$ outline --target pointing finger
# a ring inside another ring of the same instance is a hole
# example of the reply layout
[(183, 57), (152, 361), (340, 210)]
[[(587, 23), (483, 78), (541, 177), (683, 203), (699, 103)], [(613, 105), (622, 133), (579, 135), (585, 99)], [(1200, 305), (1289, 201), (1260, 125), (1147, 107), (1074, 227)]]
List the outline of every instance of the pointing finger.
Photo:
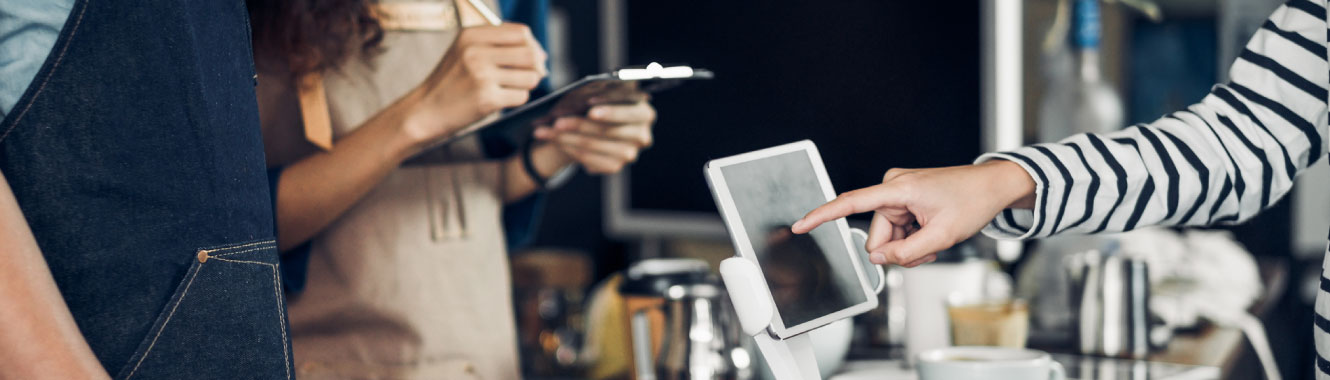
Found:
[(871, 211), (893, 200), (891, 192), (887, 191), (883, 184), (873, 186), (845, 193), (833, 200), (811, 211), (792, 226), (792, 231), (796, 233), (806, 233), (820, 225), (849, 215)]

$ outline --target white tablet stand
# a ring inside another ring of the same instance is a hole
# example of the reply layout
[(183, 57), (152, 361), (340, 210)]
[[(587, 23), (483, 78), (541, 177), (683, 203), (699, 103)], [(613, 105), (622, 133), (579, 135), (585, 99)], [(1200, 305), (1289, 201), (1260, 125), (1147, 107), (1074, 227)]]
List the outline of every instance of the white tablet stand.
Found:
[[(753, 337), (763, 357), (777, 380), (821, 380), (809, 332), (784, 339), (777, 337), (769, 329), (775, 314), (775, 305), (771, 294), (758, 265), (749, 259), (738, 257), (731, 257), (722, 261), (719, 270), (722, 279), (729, 294), (741, 327), (744, 333)], [(878, 283), (875, 290), (880, 293), (885, 286), (885, 275), (881, 266), (873, 265), (878, 273)], [(852, 234), (865, 235), (863, 231), (852, 228)], [(872, 264), (863, 263), (866, 267)], [(866, 260), (866, 255), (860, 255)], [(855, 246), (862, 247), (862, 243)]]

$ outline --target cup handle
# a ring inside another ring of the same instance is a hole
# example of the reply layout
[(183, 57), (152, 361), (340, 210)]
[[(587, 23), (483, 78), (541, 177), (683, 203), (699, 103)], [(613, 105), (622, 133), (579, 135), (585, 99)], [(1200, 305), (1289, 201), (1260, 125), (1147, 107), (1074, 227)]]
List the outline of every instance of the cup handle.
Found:
[[(878, 281), (874, 290), (874, 294), (880, 294), (886, 288), (886, 276), (885, 269), (880, 265), (876, 265), (869, 262), (864, 262), (863, 265), (873, 268), (868, 270), (876, 270)], [(868, 234), (864, 231), (857, 228), (850, 228), (850, 234), (859, 240), (867, 242)], [(860, 245), (856, 244), (856, 249), (861, 250), (865, 249)], [(862, 257), (868, 258), (868, 254), (865, 250)]]
[(1049, 380), (1066, 380), (1066, 376), (1064, 367), (1058, 362), (1054, 361), (1050, 358), (1050, 367), (1049, 365), (1050, 373)]

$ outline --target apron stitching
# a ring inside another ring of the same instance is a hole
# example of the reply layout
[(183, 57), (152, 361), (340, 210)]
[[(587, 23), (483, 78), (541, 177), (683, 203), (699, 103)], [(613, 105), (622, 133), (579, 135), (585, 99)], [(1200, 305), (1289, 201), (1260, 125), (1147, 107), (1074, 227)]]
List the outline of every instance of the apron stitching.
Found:
[(214, 256), (209, 258), (221, 261), (237, 263), (253, 264), (269, 266), (271, 267), (275, 267), (274, 264), (256, 261), (244, 260), (226, 259), (218, 258)]
[(234, 255), (239, 254), (250, 252), (270, 249), (275, 248), (275, 244), (270, 246), (258, 247), (246, 250), (221, 254), (213, 255), (210, 253), (213, 251), (209, 251), (210, 255), (208, 255), (212, 258)]
[(274, 291), (279, 317), (279, 327), (282, 333), (283, 341), (284, 364), (287, 375), (287, 380), (292, 379), (291, 370), (291, 364), (290, 355), (287, 349), (290, 345), (287, 338), (284, 309), (284, 302), (280, 295), (278, 272), (276, 265), (270, 265), (273, 272)]
[[(226, 259), (215, 257), (211, 258), (221, 261), (237, 263), (254, 264), (267, 266), (273, 271), (274, 291), (279, 318), (279, 323), (286, 318), (282, 308), (283, 302), (279, 292), (278, 283), (278, 271), (275, 264), (261, 262), (255, 261)], [(286, 367), (287, 379), (291, 379), (289, 354), (285, 348), (283, 350), (285, 359), (284, 362)], [(289, 346), (286, 330), (284, 325), (281, 329), (284, 345)], [(257, 248), (252, 250), (265, 249), (263, 248)]]
[(184, 290), (174, 304), (166, 319), (156, 333), (152, 341), (139, 359), (130, 373), (126, 376), (126, 380), (132, 378), (143, 361), (147, 358), (161, 334), (168, 325), (179, 305), (183, 300), (187, 294), (194, 280), (203, 267), (201, 263), (191, 275), (189, 280)]
[(433, 241), (445, 240), (448, 232), (448, 221), (445, 215), (449, 210), (444, 202), (434, 197), (433, 183), (435, 177), (433, 173), (434, 168), (430, 167), (425, 167), (422, 171), (424, 178), (424, 186), (430, 231), (430, 236)]
[(29, 110), (46, 85), (54, 74), (55, 69), (59, 66), (73, 39), (80, 25), (84, 14), (88, 6), (86, 0), (82, 5), (67, 38), (64, 42), (63, 46), (36, 90), (20, 112), (16, 114), (11, 125), (0, 136), (0, 141), (2, 141), (16, 128), (18, 124)]
[[(462, 185), (457, 173), (463, 169), (459, 168), (456, 170), (449, 170), (453, 189), (453, 201), (456, 202), (456, 213), (460, 238), (465, 239), (467, 236), (467, 228), (466, 215), (464, 203)], [(451, 156), (451, 150), (448, 150), (449, 156)]]
[(230, 246), (221, 248), (211, 249), (206, 249), (206, 251), (211, 252), (224, 251), (235, 250), (247, 247), (264, 244), (275, 244), (275, 240), (269, 240), (256, 242), (235, 246)]

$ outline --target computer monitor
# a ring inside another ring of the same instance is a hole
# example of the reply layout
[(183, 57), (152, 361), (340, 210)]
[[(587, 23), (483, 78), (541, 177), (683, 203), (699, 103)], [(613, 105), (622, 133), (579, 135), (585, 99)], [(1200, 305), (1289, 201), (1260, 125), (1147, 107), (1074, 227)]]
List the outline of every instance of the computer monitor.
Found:
[(756, 3), (723, 1), (685, 2), (630, 1), (602, 3), (602, 30), (619, 35), (607, 36), (603, 60), (607, 65), (644, 64), (653, 61), (687, 64), (712, 70), (716, 76), (712, 81), (692, 83), (659, 95), (652, 102), (661, 111), (654, 130), (655, 142), (630, 169), (605, 179), (606, 232), (619, 238), (677, 236), (724, 238), (726, 234), (703, 177), (702, 166), (708, 160), (810, 138), (819, 146), (835, 190), (842, 192), (879, 183), (888, 168), (960, 165), (971, 162), (981, 151), (981, 106), (983, 2), (932, 2), (859, 0), (846, 2), (786, 1)]

